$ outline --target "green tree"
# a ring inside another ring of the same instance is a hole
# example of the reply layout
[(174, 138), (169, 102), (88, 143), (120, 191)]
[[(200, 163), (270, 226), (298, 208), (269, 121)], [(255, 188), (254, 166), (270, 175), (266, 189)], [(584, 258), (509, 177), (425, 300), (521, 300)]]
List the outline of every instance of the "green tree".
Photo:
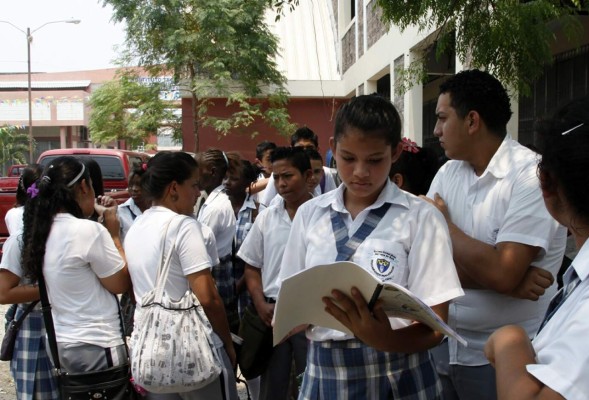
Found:
[[(455, 47), (456, 54), (461, 62), (476, 68), (486, 69), (505, 83), (523, 93), (529, 93), (530, 86), (541, 74), (545, 65), (552, 62), (551, 46), (555, 41), (554, 27), (562, 27), (569, 40), (581, 37), (583, 30), (577, 15), (584, 13), (589, 9), (589, 2), (582, 0), (533, 0), (529, 1), (505, 0), (411, 0), (407, 1), (389, 0), (377, 0), (375, 4), (383, 9), (383, 22), (394, 24), (402, 30), (410, 26), (418, 26), (421, 31), (429, 32), (437, 29), (436, 55), (441, 55)], [(404, 71), (404, 84), (411, 83), (417, 79), (425, 77), (425, 68), (423, 60), (417, 60)]]
[(117, 79), (107, 82), (92, 92), (89, 102), (91, 109), (89, 120), (89, 129), (92, 142), (100, 144), (104, 144), (117, 140), (125, 140), (128, 147), (135, 148), (145, 143), (150, 135), (157, 133), (158, 128), (166, 127), (171, 128), (175, 139), (180, 141), (181, 137), (180, 119), (174, 115), (170, 104), (160, 98), (160, 93), (164, 88), (159, 82), (141, 83), (136, 71), (122, 70), (117, 75)]
[(5, 126), (0, 127), (0, 153), (0, 165), (2, 168), (2, 174), (6, 173), (5, 165), (20, 164), (25, 164), (29, 151), (29, 140), (28, 135), (25, 131), (13, 126)]
[[(132, 60), (155, 76), (168, 72), (181, 87), (191, 93), (194, 121), (195, 152), (199, 149), (198, 131), (200, 126), (208, 124), (224, 135), (240, 127), (249, 126), (255, 119), (260, 119), (287, 136), (294, 129), (285, 107), (287, 100), (284, 77), (277, 69), (274, 57), (277, 52), (277, 41), (264, 22), (264, 12), (271, 2), (267, 0), (154, 0), (147, 2), (140, 0), (103, 0), (104, 5), (109, 4), (114, 8), (113, 21), (126, 21), (126, 61)], [(226, 98), (228, 106), (237, 105), (239, 110), (226, 119), (208, 113), (214, 98)]]

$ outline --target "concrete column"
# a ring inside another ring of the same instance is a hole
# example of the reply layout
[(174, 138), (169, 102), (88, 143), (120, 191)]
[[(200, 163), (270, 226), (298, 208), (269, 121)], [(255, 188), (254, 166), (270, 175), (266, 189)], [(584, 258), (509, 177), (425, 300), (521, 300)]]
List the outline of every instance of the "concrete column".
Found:
[[(420, 83), (415, 83), (410, 90), (405, 93), (404, 98), (405, 107), (404, 126), (403, 125), (404, 136), (409, 138), (414, 141), (421, 147), (423, 143), (423, 85)], [(405, 65), (411, 65), (412, 62), (421, 55), (414, 51), (410, 51), (408, 55), (406, 56), (408, 59)]]
[(63, 126), (61, 126), (60, 129), (60, 148), (67, 148), (67, 127)]

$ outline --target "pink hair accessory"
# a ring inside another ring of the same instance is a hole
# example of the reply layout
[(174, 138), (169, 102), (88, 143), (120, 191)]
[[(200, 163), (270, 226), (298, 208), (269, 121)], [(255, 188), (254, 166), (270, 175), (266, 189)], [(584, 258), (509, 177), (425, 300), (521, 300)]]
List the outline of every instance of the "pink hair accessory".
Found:
[(142, 163), (141, 167), (143, 171), (146, 171), (147, 169), (147, 163)]
[(412, 153), (417, 153), (421, 150), (420, 149), (416, 142), (414, 142), (408, 138), (404, 137), (405, 138), (402, 138), (403, 147), (403, 151), (406, 151)]

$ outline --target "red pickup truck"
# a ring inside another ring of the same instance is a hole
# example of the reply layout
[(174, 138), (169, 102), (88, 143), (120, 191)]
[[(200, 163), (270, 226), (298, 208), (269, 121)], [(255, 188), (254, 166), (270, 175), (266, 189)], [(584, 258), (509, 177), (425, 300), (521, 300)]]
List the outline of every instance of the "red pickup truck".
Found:
[[(73, 148), (71, 149), (63, 149), (49, 150), (42, 153), (38, 159), (37, 163), (44, 167), (57, 157), (66, 155), (70, 155), (76, 157), (89, 157), (97, 161), (100, 166), (102, 172), (105, 194), (115, 198), (119, 204), (127, 200), (129, 196), (127, 190), (127, 180), (129, 172), (135, 164), (148, 161), (149, 155), (145, 153), (113, 149), (99, 149)], [(13, 187), (0, 190), (0, 249), (8, 235), (4, 217), (7, 211), (15, 205), (16, 191), (16, 186), (18, 184), (18, 177), (14, 178), (1, 178), (4, 179), (16, 179), (16, 185)]]
[(9, 167), (9, 169), (6, 177), (0, 177), (0, 192), (11, 192), (16, 191), (18, 184), (20, 176), (22, 172), (26, 166), (25, 164), (17, 164)]

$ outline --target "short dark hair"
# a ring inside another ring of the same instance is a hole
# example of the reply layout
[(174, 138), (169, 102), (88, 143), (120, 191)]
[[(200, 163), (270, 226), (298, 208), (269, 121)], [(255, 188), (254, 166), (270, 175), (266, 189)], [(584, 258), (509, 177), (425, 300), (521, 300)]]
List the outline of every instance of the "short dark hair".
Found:
[(306, 148), (305, 151), (310, 160), (318, 160), (322, 162), (323, 164), (323, 159), (320, 153), (315, 149), (310, 148)]
[(306, 171), (311, 170), (310, 160), (304, 149), (297, 147), (277, 147), (273, 152), (271, 158), (271, 162), (273, 163), (280, 160), (286, 160), (290, 162), (292, 166), (299, 170), (303, 175)]
[(456, 111), (457, 115), (461, 118), (465, 118), (470, 111), (476, 111), (490, 131), (503, 138), (507, 133), (506, 126), (512, 114), (510, 100), (506, 90), (500, 81), (487, 72), (475, 69), (471, 70), (464, 70), (453, 76), (440, 85), (440, 94), (450, 94), (451, 105)]
[(256, 146), (256, 156), (260, 161), (263, 157), (265, 152), (269, 150), (273, 150), (278, 146), (273, 142), (271, 142), (266, 140), (261, 142)]
[(306, 127), (302, 127), (297, 129), (290, 139), (291, 146), (295, 146), (295, 144), (301, 140), (308, 140), (313, 142), (316, 147), (318, 147), (318, 137), (310, 128)]
[(370, 94), (352, 98), (349, 102), (343, 104), (339, 109), (336, 116), (334, 136), (334, 140), (338, 142), (348, 128), (356, 128), (361, 130), (366, 134), (382, 137), (388, 145), (396, 146), (401, 140), (401, 121), (400, 116), (394, 105), (388, 100), (376, 94)]
[(417, 148), (418, 152), (406, 151), (402, 151), (398, 160), (392, 164), (389, 175), (391, 178), (396, 174), (402, 174), (404, 181), (404, 185), (403, 189), (415, 195), (426, 195), (428, 191), (432, 181), (440, 166), (440, 163), (434, 150), (427, 148)]
[(540, 140), (539, 147), (542, 157), (538, 167), (540, 174), (541, 185), (544, 189), (553, 190), (556, 183), (562, 191), (567, 201), (576, 215), (581, 218), (583, 223), (589, 223), (589, 95), (572, 101), (557, 111), (552, 118), (540, 121), (536, 125), (536, 132)]

